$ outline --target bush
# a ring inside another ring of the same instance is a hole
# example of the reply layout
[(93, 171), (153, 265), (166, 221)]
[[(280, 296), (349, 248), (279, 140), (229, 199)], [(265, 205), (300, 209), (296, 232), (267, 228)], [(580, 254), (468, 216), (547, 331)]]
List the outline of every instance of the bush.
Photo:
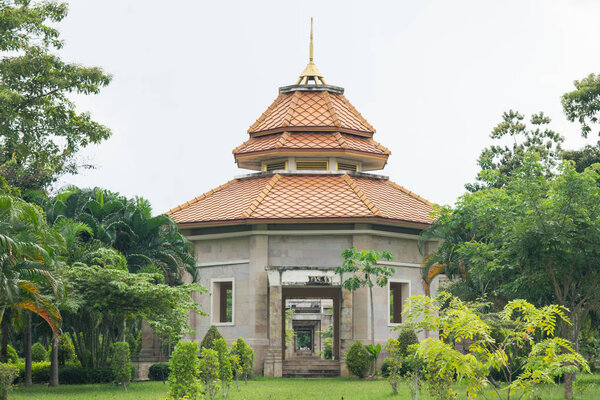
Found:
[(242, 374), (246, 383), (247, 383), (247, 379), (251, 376), (253, 366), (254, 358), (254, 352), (252, 348), (247, 344), (243, 338), (239, 337), (232, 345), (232, 353), (239, 357), (238, 361), (240, 366), (242, 370)]
[[(114, 381), (114, 375), (110, 367), (103, 367), (91, 369), (87, 369), (80, 366), (71, 364), (64, 367), (59, 368), (59, 382), (62, 384), (82, 384), (105, 383), (109, 383)], [(48, 383), (50, 374), (50, 362), (45, 361), (43, 362), (32, 363), (32, 379), (33, 383)], [(17, 366), (19, 370), (18, 382), (24, 382), (25, 367), (25, 363), (18, 363)]]
[(372, 361), (372, 357), (365, 347), (361, 342), (357, 340), (350, 346), (349, 350), (346, 355), (346, 364), (348, 369), (350, 373), (360, 378), (363, 378), (371, 365)]
[(132, 375), (129, 345), (127, 342), (117, 342), (112, 345), (111, 366), (114, 376), (115, 383), (122, 384), (125, 390), (127, 390), (126, 386), (131, 380)]
[(199, 368), (200, 372), (200, 379), (209, 395), (210, 399), (213, 400), (218, 389), (219, 385), (219, 358), (216, 350), (212, 349), (203, 348), (201, 352)]
[(199, 359), (196, 354), (198, 351), (198, 344), (194, 341), (180, 341), (176, 346), (169, 362), (169, 391), (167, 397), (169, 399), (179, 399), (183, 398), (196, 399), (201, 397), (201, 386), (198, 378), (199, 374)]
[(18, 375), (19, 372), (17, 367), (15, 365), (6, 363), (0, 363), (0, 399), (4, 400), (8, 398), (8, 392), (12, 386), (12, 384)]
[(58, 360), (59, 366), (64, 366), (69, 363), (75, 362), (77, 358), (75, 352), (74, 347), (69, 336), (67, 334), (63, 334), (58, 337)]
[(59, 380), (60, 384), (84, 384), (91, 383), (89, 380), (89, 370), (86, 369), (80, 366), (67, 366), (59, 369)]
[(7, 347), (7, 352), (8, 362), (14, 364), (18, 363), (19, 362), (19, 358), (17, 353), (15, 349), (9, 343)]
[(214, 350), (217, 352), (219, 365), (219, 378), (223, 391), (223, 398), (227, 397), (228, 390), (231, 382), (233, 378), (233, 374), (230, 356), (227, 343), (224, 339), (219, 339), (214, 342)]
[(44, 347), (43, 345), (38, 342), (36, 342), (36, 343), (32, 345), (32, 362), (42, 362), (47, 360), (48, 358), (48, 353)]
[(419, 342), (416, 332), (410, 328), (405, 328), (400, 331), (398, 338), (398, 352), (402, 357), (406, 357), (410, 355), (409, 347), (414, 344), (418, 344)]
[(214, 342), (219, 339), (223, 339), (223, 337), (218, 330), (214, 325), (212, 325), (207, 332), (203, 339), (201, 343), (201, 348), (203, 348), (212, 349), (214, 346)]
[(163, 382), (167, 380), (169, 375), (169, 363), (165, 362), (158, 363), (150, 365), (148, 377), (152, 381), (163, 381)]

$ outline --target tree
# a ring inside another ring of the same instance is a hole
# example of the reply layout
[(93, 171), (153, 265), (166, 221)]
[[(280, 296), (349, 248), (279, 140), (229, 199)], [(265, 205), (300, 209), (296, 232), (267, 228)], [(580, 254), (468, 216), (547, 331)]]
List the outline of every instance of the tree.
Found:
[(163, 276), (159, 274), (141, 273), (134, 274), (125, 270), (93, 265), (79, 264), (65, 267), (64, 272), (69, 292), (68, 301), (65, 305), (65, 328), (70, 331), (77, 356), (84, 367), (97, 367), (106, 365), (110, 344), (123, 337), (126, 320), (145, 318), (156, 332), (164, 337), (169, 337), (175, 343), (181, 336), (189, 330), (189, 314), (190, 310), (203, 314), (191, 296), (192, 292), (205, 293), (205, 288), (198, 284), (189, 284), (172, 287), (163, 283)]
[(399, 341), (394, 339), (390, 339), (387, 344), (386, 349), (390, 357), (386, 359), (388, 367), (387, 372), (388, 376), (387, 379), (391, 386), (394, 394), (398, 394), (398, 386), (401, 380), (402, 368), (402, 361), (403, 357)]
[[(536, 388), (541, 384), (554, 384), (556, 378), (567, 372), (571, 373), (580, 370), (589, 371), (586, 360), (574, 350), (571, 342), (562, 338), (553, 336), (559, 322), (569, 323), (565, 307), (550, 305), (539, 308), (524, 300), (512, 300), (498, 313), (486, 313), (482, 311), (490, 304), (464, 302), (445, 293), (434, 299), (426, 296), (413, 296), (408, 301), (407, 321), (422, 329), (439, 330), (440, 339), (428, 338), (421, 342), (416, 349), (416, 357), (426, 364), (425, 378), (432, 394), (439, 399), (455, 397), (449, 384), (455, 377), (467, 384), (467, 396), (474, 398), (479, 395), (486, 399), (495, 398), (510, 400), (512, 395), (519, 393), (518, 398), (533, 398)], [(522, 364), (515, 366), (510, 357), (510, 350), (516, 347), (527, 348), (527, 354)], [(501, 322), (504, 327), (502, 340), (493, 339), (491, 322), (495, 320)], [(507, 383), (506, 388), (500, 388), (490, 377), (493, 370), (501, 371)], [(464, 354), (454, 348), (453, 342), (464, 342), (468, 350)], [(485, 391), (485, 387), (492, 387), (494, 392), (491, 397)]]
[(600, 75), (591, 74), (582, 79), (574, 81), (575, 90), (564, 94), (561, 100), (565, 114), (570, 121), (577, 122), (581, 125), (582, 132), (582, 136), (585, 137), (592, 131), (591, 124), (597, 124), (599, 120), (600, 106)]
[(64, 44), (53, 24), (61, 21), (67, 16), (67, 5), (63, 3), (22, 0), (0, 0), (0, 12), (2, 19), (0, 30), (0, 172), (10, 184), (24, 191), (46, 189), (64, 173), (75, 173), (82, 166), (77, 163), (76, 156), (77, 151), (91, 143), (98, 143), (110, 136), (110, 131), (102, 125), (93, 121), (88, 113), (77, 112), (75, 103), (68, 98), (72, 94), (96, 94), (112, 79), (99, 68), (83, 66), (62, 61), (56, 53)]
[(252, 348), (247, 344), (243, 338), (239, 337), (232, 345), (232, 353), (239, 357), (239, 363), (241, 368), (245, 383), (246, 383), (252, 372), (253, 365), (254, 359), (254, 352)]
[(374, 285), (381, 287), (387, 286), (388, 278), (395, 273), (396, 269), (376, 264), (380, 259), (387, 260), (393, 260), (392, 254), (388, 252), (379, 253), (373, 250), (364, 250), (358, 251), (354, 248), (343, 250), (342, 255), (344, 259), (343, 264), (335, 269), (335, 274), (340, 274), (343, 287), (348, 290), (353, 291), (365, 286), (368, 288), (369, 294), (371, 317), (371, 343), (368, 349), (373, 358), (373, 372), (377, 361), (378, 355), (382, 345), (375, 346), (375, 333), (374, 306), (372, 290)]
[(213, 349), (201, 347), (201, 351), (199, 365), (199, 375), (200, 379), (208, 393), (211, 400), (213, 400), (220, 384), (219, 375), (219, 369), (220, 369), (218, 353)]
[(197, 276), (192, 244), (180, 234), (174, 221), (165, 215), (152, 217), (152, 208), (147, 200), (139, 198), (130, 199), (104, 189), (81, 189), (74, 187), (69, 187), (50, 199), (38, 198), (37, 200), (46, 211), (49, 224), (59, 229), (65, 218), (84, 225), (89, 232), (73, 232), (80, 242), (75, 248), (84, 254), (73, 254), (80, 257), (74, 261), (89, 263), (84, 257), (86, 252), (93, 251), (101, 247), (107, 247), (115, 249), (126, 257), (129, 272), (161, 272), (170, 285), (181, 283), (184, 271), (193, 277)]
[(127, 342), (117, 342), (112, 345), (111, 367), (116, 384), (122, 384), (125, 391), (127, 391), (127, 383), (129, 383), (131, 379), (131, 363), (129, 346)]
[(502, 187), (512, 175), (525, 161), (526, 154), (536, 154), (545, 167), (541, 172), (547, 177), (552, 176), (554, 169), (559, 161), (562, 150), (560, 145), (565, 141), (562, 136), (546, 126), (552, 121), (542, 112), (532, 115), (530, 122), (532, 126), (528, 127), (523, 121), (525, 116), (516, 111), (511, 110), (503, 114), (503, 121), (495, 127), (490, 135), (491, 139), (501, 142), (508, 138), (512, 139), (512, 145), (492, 145), (482, 151), (477, 162), (480, 168), (477, 177), (477, 182), (465, 185), (466, 189), (472, 192), (487, 186), (496, 187)]
[(224, 398), (227, 396), (231, 382), (233, 378), (233, 372), (231, 362), (230, 355), (227, 343), (222, 337), (214, 342), (214, 350), (217, 352), (219, 364), (219, 373), (218, 373), (222, 388)]
[(193, 400), (202, 399), (201, 390), (201, 385), (199, 379), (200, 370), (199, 367), (199, 360), (197, 353), (199, 349), (197, 342), (181, 341), (176, 345), (169, 363), (169, 375), (168, 380), (169, 384), (168, 399), (186, 399)]
[[(464, 227), (467, 241), (441, 245), (439, 252), (450, 252), (463, 263), (467, 274), (472, 281), (485, 282), (485, 292), (499, 304), (519, 297), (527, 299), (539, 305), (557, 304), (567, 308), (570, 323), (561, 323), (561, 337), (576, 344), (582, 324), (589, 312), (600, 303), (600, 266), (598, 262), (600, 254), (600, 165), (595, 165), (578, 174), (571, 163), (562, 163), (555, 178), (547, 179), (539, 172), (545, 168), (534, 155), (529, 155), (525, 163), (502, 188), (487, 188), (461, 197), (453, 208), (445, 209), (434, 224), (439, 229)], [(572, 397), (572, 374), (565, 374), (565, 397)]]

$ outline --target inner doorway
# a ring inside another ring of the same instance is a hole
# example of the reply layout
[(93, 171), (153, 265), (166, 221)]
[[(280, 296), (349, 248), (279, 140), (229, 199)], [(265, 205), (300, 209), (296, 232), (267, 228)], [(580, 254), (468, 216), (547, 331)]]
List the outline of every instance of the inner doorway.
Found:
[(319, 358), (325, 360), (339, 360), (340, 289), (331, 287), (284, 287), (282, 291), (283, 309), (284, 308), (282, 329), (283, 347), (282, 358), (285, 360), (304, 358)]

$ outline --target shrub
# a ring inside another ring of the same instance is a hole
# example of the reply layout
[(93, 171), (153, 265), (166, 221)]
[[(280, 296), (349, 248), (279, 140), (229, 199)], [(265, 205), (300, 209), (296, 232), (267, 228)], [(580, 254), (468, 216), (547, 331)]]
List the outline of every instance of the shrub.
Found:
[(214, 346), (214, 342), (219, 339), (223, 339), (222, 335), (220, 333), (217, 328), (213, 325), (212, 324), (203, 339), (201, 343), (201, 348), (203, 348), (212, 349)]
[(201, 398), (201, 386), (198, 378), (199, 372), (199, 360), (196, 354), (198, 350), (198, 342), (180, 341), (176, 346), (169, 362), (169, 391), (167, 397), (169, 399), (179, 399), (186, 398), (192, 400)]
[(200, 379), (204, 385), (208, 393), (211, 400), (214, 400), (214, 398), (219, 386), (219, 360), (217, 351), (211, 349), (203, 348), (201, 352), (200, 362), (199, 366), (200, 372)]
[(80, 366), (67, 366), (65, 367), (59, 368), (59, 382), (62, 384), (85, 384), (89, 383), (89, 370), (86, 369)]
[(357, 340), (350, 346), (349, 350), (346, 355), (346, 364), (349, 372), (358, 377), (363, 378), (371, 365), (372, 361), (372, 357), (365, 347), (361, 342)]
[(125, 391), (128, 390), (126, 386), (131, 380), (132, 375), (130, 355), (129, 344), (126, 342), (117, 342), (112, 345), (111, 366), (114, 376), (115, 383), (122, 384)]
[(48, 353), (44, 347), (43, 345), (38, 342), (36, 342), (36, 343), (32, 345), (32, 362), (42, 362), (47, 360), (48, 358)]
[(19, 374), (19, 370), (15, 365), (6, 363), (0, 363), (0, 399), (4, 400), (8, 399), (8, 392), (11, 388), (14, 381)]
[(111, 367), (102, 367), (100, 368), (87, 369), (88, 379), (88, 383), (105, 383), (114, 382), (115, 378)]
[(169, 362), (162, 362), (153, 364), (149, 367), (149, 372), (148, 376), (151, 381), (163, 381), (163, 382), (167, 380), (169, 375)]
[(7, 347), (7, 352), (8, 362), (14, 364), (18, 363), (19, 362), (19, 358), (17, 353), (13, 346), (11, 346), (10, 343)]
[(419, 342), (417, 335), (414, 329), (410, 328), (405, 328), (400, 331), (397, 342), (398, 342), (398, 352), (401, 357), (406, 357), (410, 355), (409, 351), (409, 347), (414, 344), (418, 344)]
[(243, 338), (239, 337), (232, 345), (232, 352), (239, 357), (239, 362), (243, 377), (245, 382), (247, 383), (247, 379), (251, 376), (253, 366), (254, 358), (254, 352), (252, 348), (247, 344)]
[(74, 362), (77, 358), (75, 352), (74, 347), (69, 336), (67, 334), (63, 334), (58, 337), (58, 360), (59, 366), (64, 366), (68, 363)]
[(398, 340), (390, 339), (386, 347), (387, 350), (390, 355), (390, 357), (385, 360), (387, 363), (387, 367), (386, 371), (387, 375), (387, 379), (395, 395), (398, 393), (398, 386), (401, 380), (402, 370), (402, 358), (403, 358), (401, 353), (402, 349), (401, 344)]
[(219, 379), (221, 382), (223, 393), (223, 397), (227, 397), (227, 393), (229, 389), (230, 384), (233, 378), (233, 374), (231, 362), (227, 342), (222, 338), (214, 341), (214, 349), (217, 353), (219, 365)]

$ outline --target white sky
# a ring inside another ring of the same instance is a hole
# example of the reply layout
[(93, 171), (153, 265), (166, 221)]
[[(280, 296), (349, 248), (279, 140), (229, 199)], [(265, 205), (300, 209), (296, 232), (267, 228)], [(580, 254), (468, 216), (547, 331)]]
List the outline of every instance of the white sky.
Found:
[(573, 89), (572, 82), (600, 69), (600, 0), (443, 1), (211, 1), (73, 0), (68, 18), (59, 25), (66, 47), (61, 53), (65, 60), (103, 67), (115, 79), (100, 95), (75, 98), (81, 110), (90, 111), (95, 119), (113, 129), (113, 138), (83, 152), (83, 159), (97, 165), (97, 169), (64, 178), (60, 185), (99, 186), (130, 196), (139, 195), (150, 200), (158, 214), (249, 171), (237, 169), (231, 151), (247, 139), (247, 129), (276, 98), (278, 87), (294, 83), (307, 61), (310, 15), (315, 17), (315, 62), (329, 83), (346, 88), (345, 96), (377, 130), (374, 138), (393, 152), (385, 170), (378, 172), (435, 203), (452, 204), (477, 173), (476, 160), (482, 148), (490, 144), (489, 132), (500, 120), (502, 113), (511, 108), (529, 114), (543, 110), (553, 118), (553, 127), (567, 137), (566, 147), (582, 145), (578, 126), (566, 122), (560, 104), (560, 95)]

